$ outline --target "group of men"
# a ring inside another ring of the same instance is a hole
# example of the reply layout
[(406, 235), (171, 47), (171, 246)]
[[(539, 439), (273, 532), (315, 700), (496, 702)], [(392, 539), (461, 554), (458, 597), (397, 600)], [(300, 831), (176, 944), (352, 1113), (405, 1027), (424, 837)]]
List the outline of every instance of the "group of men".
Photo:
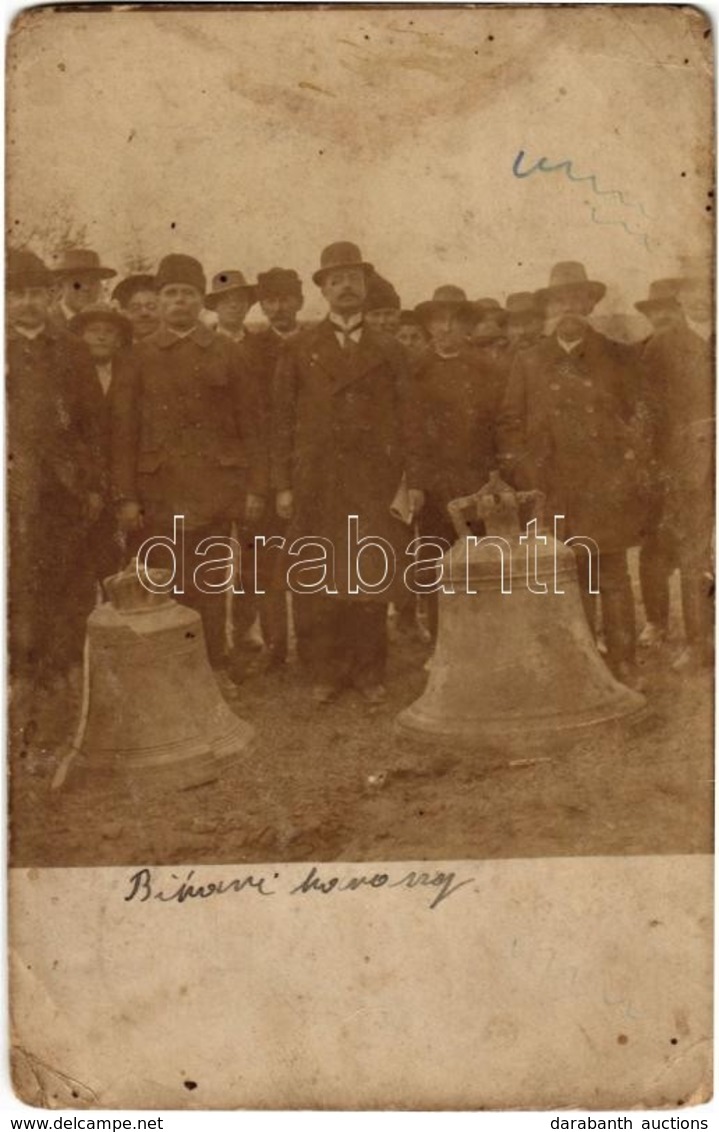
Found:
[[(638, 644), (656, 647), (667, 638), (670, 578), (680, 569), (685, 643), (677, 667), (706, 665), (712, 651), (714, 394), (711, 290), (708, 270), (691, 264), (676, 278), (657, 281), (635, 306), (647, 319), (647, 337), (632, 344), (607, 338), (590, 321), (607, 288), (576, 262), (558, 263), (539, 292), (470, 301), (460, 287), (445, 285), (411, 311), (353, 243), (339, 242), (324, 248), (312, 279), (329, 307), (325, 319), (300, 325), (304, 283), (291, 268), (272, 268), (250, 283), (239, 269), (220, 270), (209, 283), (201, 263), (185, 254), (166, 255), (155, 272), (129, 275), (103, 294), (117, 274), (88, 249), (68, 249), (52, 269), (26, 248), (9, 251), (7, 267), (8, 444), (11, 671), (40, 685), (66, 677), (81, 656), (85, 622), (104, 580), (156, 536), (175, 540), (180, 515), (183, 592), (179, 597), (201, 613), (209, 662), (225, 679), (242, 680), (257, 619), (270, 665), (287, 660), (290, 603), (300, 664), (308, 670), (314, 701), (325, 705), (352, 687), (372, 706), (384, 702), (390, 602), (409, 631), (416, 629), (417, 602), (399, 572), (386, 585), (386, 545), (403, 561), (416, 533), (434, 541), (437, 578), (441, 551), (456, 539), (446, 511), (449, 501), (476, 492), (495, 468), (516, 488), (541, 490), (547, 516), (562, 515), (562, 536), (582, 535), (598, 546), (599, 571), (584, 550), (576, 555), (590, 625), (604, 633), (607, 663), (618, 680), (635, 685), (637, 633), (627, 550), (638, 545), (645, 622)], [(235, 538), (241, 548), (242, 594), (200, 585), (196, 569), (213, 541)], [(316, 586), (288, 586), (288, 570), (318, 568), (317, 548), (332, 547), (332, 568)], [(356, 516), (363, 585), (351, 574), (350, 516)], [(267, 326), (252, 333), (244, 326), (251, 306), (259, 304)], [(586, 582), (591, 565), (602, 589), (599, 618)], [(428, 594), (428, 637), (437, 635), (437, 604)], [(316, 547), (308, 560), (292, 561), (299, 539)]]

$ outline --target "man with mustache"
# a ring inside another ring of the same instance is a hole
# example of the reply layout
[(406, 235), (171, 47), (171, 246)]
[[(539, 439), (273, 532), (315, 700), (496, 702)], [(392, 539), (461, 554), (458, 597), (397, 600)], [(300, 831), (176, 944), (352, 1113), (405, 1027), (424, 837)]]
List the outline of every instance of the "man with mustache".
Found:
[[(351, 577), (349, 518), (357, 516), (358, 537), (381, 538), (395, 555), (401, 587), (408, 528), (389, 511), (404, 473), (410, 508), (415, 514), (421, 509), (421, 442), (416, 434), (405, 356), (396, 341), (367, 328), (362, 315), (370, 269), (356, 244), (340, 241), (324, 249), (314, 279), (330, 308), (323, 322), (287, 342), (279, 358), (274, 380), (272, 468), (278, 514), (289, 522), (288, 542), (301, 537), (316, 540), (311, 556), (324, 560), (327, 570), (305, 568), (305, 579), (315, 583), (315, 593), (300, 585), (301, 571), (291, 583), (295, 602), (311, 606), (312, 634), (308, 659), (313, 681), (313, 699), (319, 704), (331, 703), (346, 686), (353, 685), (369, 705), (379, 705), (386, 699), (387, 606), (394, 596), (387, 578), (387, 550), (368, 541), (361, 554), (361, 586)], [(390, 562), (390, 579), (396, 563)]]
[(605, 284), (590, 280), (581, 262), (562, 262), (552, 268), (549, 286), (537, 293), (545, 314), (545, 339), (515, 355), (500, 422), (504, 465), (518, 487), (541, 490), (546, 496), (545, 516), (551, 528), (555, 514), (564, 517), (558, 529), (561, 537), (578, 536), (592, 540), (598, 549), (590, 555), (582, 545), (575, 548), (581, 592), (590, 625), (594, 624), (593, 601), (589, 590), (590, 572), (599, 583), (608, 664), (617, 679), (636, 687), (634, 604), (627, 563), (627, 548), (638, 543), (646, 505), (640, 489), (639, 464), (634, 418), (639, 380), (635, 360), (629, 347), (605, 338), (589, 325), (589, 316), (606, 292)]

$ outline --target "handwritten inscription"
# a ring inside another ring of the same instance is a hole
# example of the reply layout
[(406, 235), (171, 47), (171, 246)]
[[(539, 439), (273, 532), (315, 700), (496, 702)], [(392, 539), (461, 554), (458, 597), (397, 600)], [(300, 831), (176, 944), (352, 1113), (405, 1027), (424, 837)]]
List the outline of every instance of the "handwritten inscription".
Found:
[[(204, 881), (196, 878), (196, 870), (190, 869), (183, 877), (172, 871), (166, 880), (159, 871), (144, 867), (129, 876), (129, 890), (123, 898), (125, 902), (145, 903), (150, 900), (179, 904), (232, 894), (247, 892), (263, 897), (280, 895), (283, 888), (280, 875), (277, 871), (269, 875), (256, 875), (252, 874), (214, 881)], [(455, 871), (419, 871), (409, 870), (398, 875), (382, 872), (345, 876), (322, 874), (312, 865), (304, 879), (284, 892), (291, 898), (317, 895), (325, 897), (335, 894), (386, 889), (423, 890), (427, 893), (429, 910), (434, 910), (465, 886), (473, 883), (474, 878), (458, 880)]]

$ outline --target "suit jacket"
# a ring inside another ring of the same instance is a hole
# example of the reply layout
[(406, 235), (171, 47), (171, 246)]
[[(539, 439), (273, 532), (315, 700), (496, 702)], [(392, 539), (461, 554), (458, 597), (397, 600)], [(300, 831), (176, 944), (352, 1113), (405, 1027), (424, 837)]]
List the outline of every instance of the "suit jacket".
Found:
[(258, 480), (261, 476), (262, 420), (256, 402), (256, 389), (235, 343), (199, 324), (190, 335), (181, 338), (163, 327), (134, 347), (120, 371), (110, 404), (112, 477), (116, 498), (140, 500), (150, 520), (164, 526), (176, 515), (184, 514), (186, 527), (191, 528), (230, 520), (241, 513), (247, 490), (263, 493), (267, 486)]
[(545, 516), (551, 526), (553, 515), (565, 515), (568, 533), (592, 537), (602, 550), (613, 551), (635, 544), (642, 537), (646, 514), (646, 486), (641, 448), (641, 433), (636, 424), (638, 378), (636, 357), (629, 348), (589, 328), (582, 343), (568, 355), (553, 334), (538, 344), (515, 355), (499, 424), (504, 472), (512, 476), (518, 487), (540, 489), (547, 497)]
[[(364, 328), (356, 350), (343, 350), (329, 320), (324, 321), (283, 344), (274, 375), (272, 405), (272, 480), (275, 490), (293, 489), (294, 513), (287, 537), (316, 536), (330, 540), (335, 550), (338, 591), (345, 594), (347, 586), (346, 572), (348, 516), (358, 515), (360, 536), (374, 535), (386, 539), (401, 557), (397, 567), (402, 568), (408, 528), (389, 511), (404, 473), (410, 488), (422, 486), (422, 446), (411, 404), (412, 388), (403, 349), (394, 341)], [(370, 548), (362, 556), (362, 572), (369, 582), (382, 576), (384, 558)]]

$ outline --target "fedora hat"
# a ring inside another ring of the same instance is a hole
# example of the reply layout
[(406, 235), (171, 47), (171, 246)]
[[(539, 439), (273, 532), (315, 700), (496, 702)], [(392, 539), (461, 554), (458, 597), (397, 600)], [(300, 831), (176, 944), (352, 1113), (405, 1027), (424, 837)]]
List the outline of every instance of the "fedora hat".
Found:
[(643, 313), (657, 309), (669, 307), (678, 308), (679, 304), (677, 296), (681, 281), (677, 279), (662, 279), (651, 282), (649, 288), (648, 298), (635, 303), (633, 307)]
[(364, 311), (388, 310), (386, 309), (401, 310), (401, 299), (392, 284), (377, 273), (373, 271), (368, 276), (366, 296), (364, 304)]
[(88, 249), (71, 247), (65, 249), (56, 257), (57, 261), (53, 271), (56, 278), (61, 278), (83, 276), (91, 276), (98, 279), (109, 279), (118, 275), (116, 270), (101, 265), (100, 258), (97, 252)]
[(508, 295), (505, 306), (508, 321), (515, 322), (520, 322), (534, 318), (542, 318), (542, 312), (533, 292), (517, 292)]
[(562, 261), (551, 268), (549, 286), (536, 292), (537, 300), (543, 305), (550, 296), (570, 289), (575, 290), (583, 290), (594, 299), (595, 303), (599, 302), (606, 292), (606, 286), (601, 282), (589, 280), (584, 265), (576, 261)]
[(479, 316), (476, 305), (468, 300), (465, 291), (460, 287), (453, 285), (443, 285), (436, 289), (431, 300), (420, 303), (413, 309), (420, 320), (424, 322), (439, 310), (452, 310), (458, 317), (467, 322), (476, 323)]
[(204, 296), (206, 289), (206, 278), (202, 266), (198, 260), (186, 254), (173, 253), (166, 256), (160, 262), (155, 281), (155, 287), (158, 292), (165, 286), (178, 284), (192, 286)]
[(53, 280), (53, 275), (39, 257), (31, 251), (26, 249), (9, 249), (7, 254), (5, 283), (8, 290), (15, 290), (38, 287), (48, 287)]
[(295, 295), (302, 298), (302, 282), (297, 272), (292, 269), (284, 269), (275, 267), (267, 271), (258, 273), (256, 289), (256, 297), (261, 299), (289, 295)]
[(129, 345), (132, 341), (133, 332), (130, 320), (118, 310), (106, 303), (98, 303), (89, 306), (74, 316), (68, 324), (68, 328), (73, 334), (80, 335), (88, 324), (101, 321), (110, 323), (121, 332), (123, 345)]
[(154, 291), (156, 286), (155, 276), (144, 273), (139, 273), (130, 275), (118, 283), (114, 288), (111, 296), (113, 300), (119, 303), (122, 308), (126, 308), (133, 296), (140, 291)]
[(373, 270), (372, 265), (363, 260), (361, 252), (358, 246), (351, 242), (341, 241), (332, 244), (324, 248), (320, 257), (320, 267), (312, 276), (314, 282), (320, 287), (326, 274), (331, 270), (358, 267), (363, 269), (367, 272)]
[(248, 283), (241, 271), (228, 269), (217, 273), (213, 278), (210, 292), (206, 295), (205, 306), (212, 310), (216, 309), (217, 301), (226, 295), (236, 292), (244, 293), (250, 305), (254, 304), (257, 299), (257, 289), (255, 285)]

